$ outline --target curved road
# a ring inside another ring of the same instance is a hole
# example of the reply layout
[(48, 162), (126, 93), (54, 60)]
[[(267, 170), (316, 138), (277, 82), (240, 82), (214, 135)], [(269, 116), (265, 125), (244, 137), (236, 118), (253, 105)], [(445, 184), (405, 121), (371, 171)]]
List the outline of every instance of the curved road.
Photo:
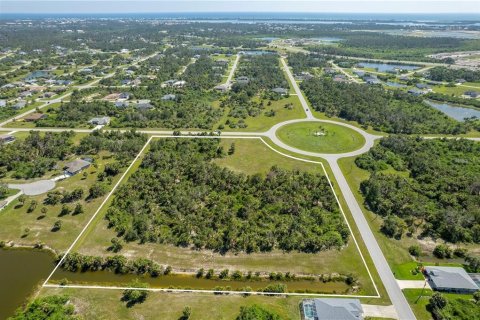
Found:
[[(290, 82), (300, 101), (307, 118), (286, 121), (275, 125), (269, 130), (265, 132), (222, 132), (222, 136), (231, 137), (244, 137), (261, 136), (268, 137), (276, 145), (286, 150), (299, 154), (326, 159), (341, 190), (348, 207), (352, 215), (367, 249), (371, 257), (383, 284), (396, 311), (398, 318), (402, 320), (416, 319), (397, 282), (371, 230), (359, 204), (356, 199), (338, 164), (340, 158), (356, 156), (367, 152), (381, 136), (372, 135), (350, 124), (329, 120), (321, 120), (314, 117), (304, 96), (294, 78), (285, 60), (281, 57), (281, 62)], [(351, 152), (338, 154), (325, 154), (306, 151), (287, 145), (277, 137), (276, 132), (282, 126), (293, 123), (304, 122), (310, 122), (315, 121), (334, 124), (346, 127), (360, 133), (365, 139), (365, 144), (360, 148)], [(57, 132), (62, 131), (91, 132), (94, 130), (86, 129), (54, 128), (36, 128), (33, 130)], [(155, 135), (172, 135), (172, 131), (162, 130), (138, 130), (138, 132)], [(30, 131), (32, 128), (20, 128), (16, 129), (8, 128), (1, 128), (4, 125), (12, 121), (13, 118), (0, 123), (0, 129), (1, 130)], [(65, 94), (64, 96), (48, 101), (52, 103), (58, 102), (70, 94)], [(102, 79), (101, 78), (81, 87), (90, 87)], [(201, 132), (191, 131), (182, 131), (182, 134), (198, 134)], [(26, 112), (16, 117), (22, 117), (34, 111), (35, 109)], [(113, 72), (103, 77), (104, 78), (113, 76)], [(473, 140), (480, 141), (480, 138), (466, 138)], [(38, 108), (42, 108), (49, 104), (48, 102)], [(150, 56), (136, 62), (135, 64), (150, 57)], [(238, 56), (234, 66), (235, 68), (238, 61)], [(427, 138), (436, 138), (434, 137), (424, 137)]]

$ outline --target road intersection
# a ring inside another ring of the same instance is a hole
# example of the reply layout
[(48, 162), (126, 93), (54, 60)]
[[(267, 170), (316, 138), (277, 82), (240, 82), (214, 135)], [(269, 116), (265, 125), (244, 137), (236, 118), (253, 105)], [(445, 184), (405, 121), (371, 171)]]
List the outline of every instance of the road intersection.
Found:
[[(376, 140), (383, 136), (370, 134), (359, 128), (347, 123), (331, 120), (322, 120), (315, 118), (308, 103), (293, 76), (285, 60), (281, 58), (282, 65), (305, 113), (306, 118), (285, 121), (277, 124), (265, 132), (223, 132), (219, 134), (219, 138), (268, 138), (277, 147), (299, 155), (324, 159), (328, 162), (340, 190), (350, 211), (364, 243), (395, 310), (397, 319), (416, 319), (378, 244), (358, 202), (338, 164), (338, 160), (342, 158), (357, 156), (369, 151), (373, 147)], [(328, 123), (346, 127), (359, 133), (365, 138), (365, 144), (360, 148), (350, 152), (338, 154), (330, 154), (311, 152), (292, 147), (279, 139), (277, 135), (278, 129), (288, 124), (312, 121)], [(23, 117), (37, 110), (33, 109), (0, 123), (0, 131), (30, 131), (32, 128), (1, 128), (17, 118)], [(54, 132), (69, 131), (88, 133), (94, 131), (90, 129), (50, 128), (36, 128), (33, 130)], [(136, 130), (140, 132), (145, 133), (151, 136), (173, 136), (173, 130), (153, 130)], [(49, 100), (36, 109), (41, 109), (51, 104), (60, 102), (71, 94), (70, 92), (58, 98)], [(112, 77), (115, 73), (113, 72), (82, 86), (76, 88), (82, 89), (91, 87), (105, 78)], [(205, 132), (193, 131), (182, 131), (181, 135), (200, 136)], [(137, 60), (134, 65), (157, 54), (156, 53), (147, 57)], [(234, 72), (230, 72), (227, 80), (227, 84), (231, 82)], [(236, 57), (232, 71), (236, 68), (240, 56)], [(86, 229), (87, 225), (71, 247), (72, 248)], [(470, 138), (479, 142), (480, 138)], [(57, 266), (50, 276), (56, 271)], [(47, 286), (48, 278), (44, 285)], [(101, 129), (107, 131), (112, 129)]]

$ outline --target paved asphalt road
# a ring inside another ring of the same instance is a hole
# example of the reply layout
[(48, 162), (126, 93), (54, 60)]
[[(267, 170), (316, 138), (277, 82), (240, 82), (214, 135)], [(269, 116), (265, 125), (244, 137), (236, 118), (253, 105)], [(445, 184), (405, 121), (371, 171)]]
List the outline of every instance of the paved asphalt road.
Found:
[[(381, 137), (369, 134), (360, 129), (349, 124), (328, 120), (319, 120), (314, 117), (305, 99), (284, 59), (282, 57), (281, 62), (303, 107), (307, 118), (287, 121), (277, 124), (269, 130), (265, 132), (222, 132), (222, 136), (227, 137), (243, 137), (262, 136), (270, 138), (275, 144), (287, 150), (309, 156), (320, 157), (327, 160), (331, 168), (338, 185), (342, 192), (348, 207), (352, 214), (364, 242), (396, 311), (399, 319), (404, 320), (416, 319), (399, 286), (377, 242), (359, 205), (338, 164), (338, 159), (345, 157), (355, 156), (367, 152), (373, 145), (375, 140)], [(340, 154), (324, 154), (304, 151), (287, 145), (277, 138), (276, 131), (282, 126), (290, 123), (303, 122), (306, 121), (316, 121), (336, 124), (347, 127), (358, 132), (363, 135), (366, 141), (365, 145), (361, 148), (352, 152)], [(93, 130), (87, 129), (49, 128), (35, 128), (35, 130), (56, 132), (70, 130), (77, 132), (90, 132)], [(172, 131), (158, 130), (137, 130), (140, 132), (156, 135), (172, 135)], [(11, 131), (29, 131), (33, 129), (29, 128), (0, 128), (0, 130)], [(190, 131), (183, 131), (182, 134), (197, 134), (200, 132)], [(58, 102), (69, 94), (57, 99), (50, 100), (50, 103)], [(17, 118), (24, 116), (35, 110), (30, 110), (23, 114), (16, 117)], [(101, 80), (97, 80), (84, 86), (89, 87)], [(0, 127), (12, 120), (10, 119), (0, 124)], [(480, 141), (480, 138), (467, 138), (473, 140)], [(46, 103), (39, 108), (45, 107), (49, 103)], [(112, 76), (114, 74), (109, 74), (103, 78)]]
[[(347, 182), (338, 164), (338, 159), (347, 156), (357, 155), (368, 151), (373, 145), (375, 139), (379, 138), (350, 125), (333, 121), (334, 123), (348, 127), (362, 134), (366, 140), (366, 144), (362, 148), (348, 154), (328, 155), (320, 154), (317, 156), (327, 159), (332, 170), (335, 178), (354, 219), (364, 242), (393, 305), (397, 313), (399, 319), (404, 320), (416, 319), (391, 270), (368, 224), (366, 219)], [(295, 81), (292, 80), (294, 89), (300, 100), (304, 109), (310, 109), (304, 98), (303, 95)], [(276, 144), (280, 140), (276, 137), (275, 132), (281, 125), (270, 129), (268, 136), (273, 139)], [(283, 58), (282, 62), (290, 79), (294, 78), (293, 77)], [(300, 150), (295, 150), (301, 154), (311, 155), (313, 154)], [(307, 114), (308, 121), (312, 120)]]

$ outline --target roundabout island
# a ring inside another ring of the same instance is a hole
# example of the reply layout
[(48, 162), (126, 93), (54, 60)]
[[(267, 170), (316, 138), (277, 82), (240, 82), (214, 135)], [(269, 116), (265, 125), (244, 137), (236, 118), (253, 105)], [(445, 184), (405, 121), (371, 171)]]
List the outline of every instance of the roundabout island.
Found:
[(364, 145), (366, 141), (363, 135), (358, 132), (347, 127), (335, 124), (315, 121), (306, 121), (287, 124), (279, 128), (276, 132), (277, 137), (286, 144), (301, 150), (313, 152), (333, 154), (339, 154), (353, 151), (359, 149)]

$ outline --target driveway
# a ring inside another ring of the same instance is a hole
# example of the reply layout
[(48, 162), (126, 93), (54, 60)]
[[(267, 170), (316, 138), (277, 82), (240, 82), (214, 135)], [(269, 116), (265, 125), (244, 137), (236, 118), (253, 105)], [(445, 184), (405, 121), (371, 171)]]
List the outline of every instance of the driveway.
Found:
[(397, 280), (397, 282), (399, 286), (402, 290), (405, 289), (422, 289), (424, 288), (431, 289), (431, 288), (428, 282), (424, 280)]
[(8, 184), (8, 188), (21, 190), (25, 195), (32, 196), (43, 194), (51, 190), (55, 187), (55, 182), (50, 180), (42, 180), (34, 182), (23, 184)]

